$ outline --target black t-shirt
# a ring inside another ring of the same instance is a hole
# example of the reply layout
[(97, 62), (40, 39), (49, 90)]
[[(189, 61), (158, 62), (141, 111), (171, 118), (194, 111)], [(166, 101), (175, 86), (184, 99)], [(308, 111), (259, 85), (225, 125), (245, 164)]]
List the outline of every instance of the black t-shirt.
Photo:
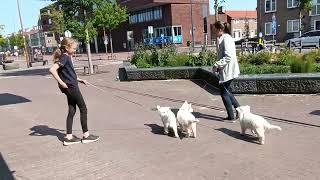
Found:
[[(75, 72), (71, 58), (71, 57), (65, 54), (63, 54), (57, 63), (59, 65), (58, 74), (62, 81), (66, 83), (69, 89), (79, 89), (77, 78), (77, 76)], [(60, 88), (63, 93), (65, 89), (59, 86), (59, 88)]]

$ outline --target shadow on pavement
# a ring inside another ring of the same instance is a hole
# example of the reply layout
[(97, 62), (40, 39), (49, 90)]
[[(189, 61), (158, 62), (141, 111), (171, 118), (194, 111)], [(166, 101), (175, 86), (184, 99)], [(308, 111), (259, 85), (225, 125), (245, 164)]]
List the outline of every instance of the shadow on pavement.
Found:
[(34, 69), (22, 70), (10, 72), (5, 72), (5, 71), (0, 73), (0, 77), (3, 76), (1, 77), (10, 76), (45, 76), (49, 74), (49, 69), (47, 68), (43, 69)]
[(209, 84), (208, 85), (205, 81), (199, 80), (189, 80), (192, 82), (197, 85), (201, 88), (205, 90), (209, 93), (213, 95), (220, 95), (220, 93), (219, 89), (211, 87), (213, 86)]
[(320, 116), (320, 110), (316, 110), (311, 112), (309, 112), (311, 113), (309, 114), (316, 115)]
[(13, 173), (15, 173), (15, 171), (11, 171), (5, 161), (0, 151), (0, 179), (3, 180), (15, 180), (14, 176), (13, 178)]
[(227, 135), (236, 139), (242, 140), (248, 142), (254, 143), (256, 144), (260, 144), (256, 141), (258, 141), (258, 138), (251, 135), (245, 134), (247, 135), (242, 135), (240, 132), (232, 130), (225, 128), (221, 128), (217, 129), (214, 129), (221, 132)]
[(0, 95), (0, 106), (8, 105), (12, 104), (16, 104), (23, 103), (31, 102), (32, 101), (21, 96), (16, 95), (7, 93), (3, 93), (1, 94)]
[(32, 136), (56, 136), (62, 143), (65, 135), (65, 134), (61, 132), (62, 130), (51, 128), (46, 125), (39, 125), (35, 126), (29, 129), (32, 131), (34, 131), (28, 135)]
[[(194, 118), (200, 119), (198, 118), (204, 119), (218, 121), (223, 121), (223, 118), (218, 116), (211, 115), (205, 114), (198, 112), (193, 112), (192, 114), (196, 117)], [(178, 109), (173, 108), (173, 109), (170, 110), (175, 114), (176, 118), (177, 116), (177, 112), (180, 110)]]

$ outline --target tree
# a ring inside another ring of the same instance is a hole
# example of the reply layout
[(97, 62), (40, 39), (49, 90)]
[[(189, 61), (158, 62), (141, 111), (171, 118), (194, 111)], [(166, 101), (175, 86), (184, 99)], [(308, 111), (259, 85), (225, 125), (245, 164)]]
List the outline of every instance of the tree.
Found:
[[(215, 10), (215, 22), (219, 21), (219, 16), (218, 18), (219, 11), (218, 13), (219, 7), (222, 3), (225, 3), (225, 0), (215, 0), (214, 8)], [(216, 52), (218, 53), (219, 50), (218, 37), (216, 37)], [(218, 56), (217, 57), (218, 59)]]
[(0, 25), (0, 47), (1, 49), (6, 47), (7, 43), (5, 42), (7, 42), (5, 37), (1, 36), (3, 35), (1, 34), (4, 29), (4, 25)]
[(303, 14), (302, 15), (303, 11), (308, 13), (308, 12), (312, 10), (312, 0), (298, 0), (299, 14), (299, 35), (301, 36), (303, 28), (302, 22)]
[(46, 11), (40, 15), (44, 16), (48, 16), (51, 20), (52, 24), (50, 26), (50, 30), (52, 31), (59, 36), (58, 38), (60, 39), (60, 36), (64, 34), (65, 30), (65, 26), (64, 15), (63, 11), (61, 11), (57, 10), (57, 4), (55, 3), (50, 5), (49, 5), (48, 9), (50, 10), (50, 13), (49, 13)]
[(23, 37), (21, 33), (17, 34), (13, 34), (9, 37), (10, 45), (13, 46), (17, 46), (18, 48), (19, 49), (23, 49), (24, 47), (24, 41)]
[(90, 44), (90, 40), (95, 36), (96, 36), (97, 32), (92, 22), (92, 15), (95, 8), (99, 7), (103, 0), (57, 0), (59, 7), (61, 4), (61, 9), (63, 12), (63, 16), (66, 30), (68, 30), (72, 33), (74, 38), (85, 41), (86, 45), (87, 54), (88, 56), (89, 68), (91, 75), (93, 72), (93, 66), (91, 56)]
[[(121, 7), (116, 3), (109, 2), (107, 1), (103, 1), (101, 5), (95, 10), (93, 17), (94, 24), (98, 27), (102, 29), (103, 29), (104, 33), (104, 39), (107, 40), (107, 37), (105, 31), (109, 29), (110, 38), (111, 52), (113, 55), (113, 48), (112, 35), (112, 31), (116, 28), (122, 23), (128, 20), (128, 16), (126, 8)], [(106, 47), (106, 54), (107, 52), (107, 45)]]

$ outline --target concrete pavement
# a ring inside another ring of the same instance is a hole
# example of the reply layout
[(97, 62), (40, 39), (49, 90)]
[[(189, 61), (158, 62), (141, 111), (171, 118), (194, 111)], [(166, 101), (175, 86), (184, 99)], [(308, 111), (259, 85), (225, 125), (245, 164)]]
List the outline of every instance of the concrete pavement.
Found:
[[(58, 91), (56, 82), (47, 74), (45, 69), (32, 70), (22, 73), (0, 74), (0, 111), (1, 115), (0, 136), (0, 179), (20, 179), (24, 180), (63, 179), (152, 179), (157, 180), (170, 179), (239, 180), (245, 179), (260, 180), (279, 179), (283, 180), (304, 179), (312, 180), (320, 179), (320, 159), (319, 155), (320, 145), (319, 128), (320, 124), (319, 95), (242, 95), (236, 97), (242, 105), (251, 105), (252, 112), (267, 116), (270, 123), (281, 126), (282, 132), (272, 131), (266, 134), (266, 144), (262, 146), (257, 144), (255, 139), (249, 136), (244, 137), (239, 134), (240, 126), (238, 122), (233, 124), (220, 121), (226, 116), (223, 105), (218, 93), (203, 84), (186, 80), (126, 82), (115, 81), (117, 69), (120, 65), (109, 64), (102, 67), (102, 74), (82, 77), (105, 91), (101, 91), (90, 86), (80, 86), (88, 107), (89, 118), (88, 122), (91, 133), (101, 136), (101, 141), (90, 144), (80, 144), (66, 147), (62, 145), (61, 140), (65, 132), (65, 122), (67, 111), (66, 97)], [(201, 120), (197, 130), (199, 135), (196, 139), (182, 138), (178, 139), (164, 135), (160, 118), (158, 114), (154, 109), (157, 105), (179, 108), (185, 99), (194, 103), (195, 115)], [(79, 116), (78, 111), (74, 120), (74, 135), (81, 136)]]

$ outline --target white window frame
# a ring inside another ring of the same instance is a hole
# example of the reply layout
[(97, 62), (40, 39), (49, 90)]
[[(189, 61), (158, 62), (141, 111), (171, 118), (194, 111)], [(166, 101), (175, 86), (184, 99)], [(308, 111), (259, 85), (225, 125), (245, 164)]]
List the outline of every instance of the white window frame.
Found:
[[(300, 19), (296, 19), (292, 20), (287, 20), (287, 33), (292, 33), (299, 32), (300, 27), (299, 20)], [(297, 22), (298, 24), (298, 30), (294, 31), (293, 28), (293, 22)], [(291, 25), (292, 29), (290, 30), (289, 30), (289, 23), (292, 23), (292, 27)]]
[[(265, 35), (267, 36), (271, 35), (276, 35), (276, 31), (274, 34), (272, 32), (272, 22), (266, 22), (265, 25)], [(266, 28), (268, 23), (269, 25), (270, 23), (270, 33), (267, 33), (267, 28)]]
[[(276, 12), (277, 8), (277, 0), (265, 0), (265, 13)], [(271, 5), (270, 3), (270, 9), (271, 7), (270, 11), (267, 11), (266, 7), (267, 3), (267, 1), (270, 1)], [(276, 2), (275, 3), (275, 8), (273, 11), (272, 6), (272, 1)]]
[(316, 11), (315, 14), (312, 14), (312, 10), (310, 12), (309, 15), (312, 16), (319, 16), (320, 14), (320, 9), (317, 8), (319, 5), (320, 7), (320, 3), (318, 3), (318, 0), (313, 0), (312, 2), (312, 9), (313, 9), (314, 6), (316, 6)]
[[(318, 30), (316, 28), (316, 22), (318, 22), (319, 21), (320, 23), (320, 20), (314, 20), (314, 30)], [(320, 29), (319, 28), (319, 30), (320, 30)]]
[[(289, 0), (287, 0), (287, 8), (289, 9), (293, 8), (297, 8), (298, 6), (299, 0), (292, 0), (292, 2), (290, 6), (289, 4)], [(297, 5), (295, 7), (294, 5), (294, 1), (297, 1)]]
[(242, 29), (234, 29), (233, 28), (232, 33), (233, 38), (236, 38), (234, 35), (235, 32), (239, 32), (239, 38), (240, 40), (243, 36), (242, 35)]

